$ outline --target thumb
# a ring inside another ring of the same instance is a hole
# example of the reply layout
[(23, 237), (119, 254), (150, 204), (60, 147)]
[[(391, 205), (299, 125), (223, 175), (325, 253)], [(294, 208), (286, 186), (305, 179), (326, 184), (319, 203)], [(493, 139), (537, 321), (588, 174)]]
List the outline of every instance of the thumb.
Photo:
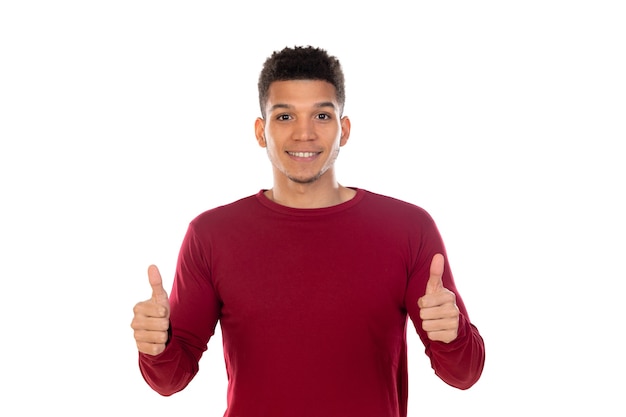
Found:
[(163, 288), (161, 275), (158, 269), (155, 265), (150, 265), (148, 269), (148, 276), (150, 284), (152, 288), (152, 299), (156, 302), (160, 304), (165, 304), (169, 303), (168, 299), (168, 295), (164, 288)]
[(430, 270), (430, 275), (426, 287), (426, 295), (435, 293), (443, 289), (443, 284), (442, 280), (444, 269), (444, 258), (442, 254), (438, 253), (433, 256), (431, 263)]

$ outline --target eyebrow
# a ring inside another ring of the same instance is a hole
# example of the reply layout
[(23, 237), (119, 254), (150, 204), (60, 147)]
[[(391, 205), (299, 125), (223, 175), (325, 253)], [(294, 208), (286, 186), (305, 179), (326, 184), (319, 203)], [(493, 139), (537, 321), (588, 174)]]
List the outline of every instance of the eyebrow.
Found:
[[(293, 109), (294, 107), (293, 105), (281, 103), (280, 103), (273, 105), (269, 110), (269, 112), (272, 112), (277, 109)], [(336, 109), (335, 103), (331, 102), (318, 102), (320, 103), (315, 103), (314, 106), (315, 108), (332, 107), (330, 108)]]

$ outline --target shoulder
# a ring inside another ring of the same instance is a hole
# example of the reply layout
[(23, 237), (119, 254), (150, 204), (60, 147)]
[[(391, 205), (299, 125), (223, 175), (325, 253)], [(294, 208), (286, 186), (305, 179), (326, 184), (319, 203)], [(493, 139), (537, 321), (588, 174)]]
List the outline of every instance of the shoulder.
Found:
[(235, 201), (209, 209), (201, 213), (191, 220), (191, 225), (201, 228), (212, 225), (226, 223), (237, 219), (255, 212), (255, 207), (259, 204), (256, 195), (251, 195)]
[(366, 191), (361, 203), (361, 210), (358, 217), (361, 224), (366, 223), (370, 229), (382, 230), (386, 233), (399, 237), (405, 237), (410, 241), (414, 239), (423, 240), (429, 240), (431, 236), (438, 236), (438, 229), (435, 222), (429, 212), (422, 207), (408, 201), (382, 194)]
[(430, 214), (422, 207), (410, 202), (393, 197), (373, 192), (367, 190), (363, 190), (365, 194), (364, 204), (381, 213), (400, 215), (416, 216), (417, 217), (427, 219), (431, 219)]

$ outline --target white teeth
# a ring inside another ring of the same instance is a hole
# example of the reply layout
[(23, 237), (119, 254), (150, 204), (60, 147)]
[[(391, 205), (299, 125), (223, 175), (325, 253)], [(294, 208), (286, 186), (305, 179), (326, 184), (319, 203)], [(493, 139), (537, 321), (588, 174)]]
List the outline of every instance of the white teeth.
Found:
[(307, 158), (316, 155), (316, 153), (312, 152), (289, 152), (289, 154), (296, 157), (300, 157)]

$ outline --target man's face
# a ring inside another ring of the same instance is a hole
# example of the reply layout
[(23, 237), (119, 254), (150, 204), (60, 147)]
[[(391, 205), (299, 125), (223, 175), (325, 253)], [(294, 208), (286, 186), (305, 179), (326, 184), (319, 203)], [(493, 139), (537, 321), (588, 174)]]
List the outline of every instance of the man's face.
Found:
[(261, 147), (266, 147), (269, 158), (272, 163), (276, 180), (284, 179), (303, 184), (312, 183), (321, 178), (328, 170), (332, 169), (340, 148), (347, 142), (350, 127), (348, 119), (341, 117), (334, 86), (328, 82), (316, 80), (293, 80), (275, 82), (271, 84), (266, 105), (266, 119), (258, 119), (255, 128), (258, 141)]

